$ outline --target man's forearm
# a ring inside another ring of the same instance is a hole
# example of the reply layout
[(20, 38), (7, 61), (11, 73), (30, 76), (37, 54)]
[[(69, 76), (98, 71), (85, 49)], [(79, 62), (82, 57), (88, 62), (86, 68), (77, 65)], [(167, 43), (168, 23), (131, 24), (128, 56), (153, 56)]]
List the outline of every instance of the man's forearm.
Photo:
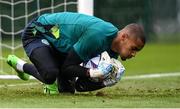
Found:
[(81, 63), (83, 62), (74, 50), (71, 50), (68, 54), (68, 55), (63, 65), (62, 64), (61, 73), (62, 75), (68, 77), (89, 77), (89, 69), (82, 66), (80, 66), (80, 62)]

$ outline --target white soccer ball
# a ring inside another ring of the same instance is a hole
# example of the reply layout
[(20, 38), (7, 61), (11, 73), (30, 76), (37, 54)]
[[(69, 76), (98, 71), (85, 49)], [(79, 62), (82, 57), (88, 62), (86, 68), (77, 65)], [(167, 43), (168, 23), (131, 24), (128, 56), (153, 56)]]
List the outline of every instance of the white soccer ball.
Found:
[[(98, 65), (100, 61), (100, 57), (101, 59), (100, 55), (99, 55), (95, 57), (86, 62), (82, 63), (81, 65), (85, 67), (90, 69), (94, 69), (98, 68)], [(90, 80), (94, 82), (98, 82), (103, 81), (98, 78), (89, 78)]]
[(105, 50), (104, 52), (97, 56), (89, 60), (88, 62), (84, 62), (83, 65), (84, 67), (93, 69), (98, 67), (98, 66), (100, 62), (101, 60), (101, 62), (104, 61), (107, 63), (111, 63), (111, 59), (109, 55)]
[(85, 62), (84, 61), (83, 66), (87, 68), (93, 69), (97, 68), (100, 60), (100, 55), (91, 59), (87, 62)]
[(103, 61), (108, 62), (106, 63), (111, 63), (113, 66), (112, 70), (108, 76), (104, 78), (91, 78), (89, 79), (95, 82), (101, 82), (105, 80), (105, 81), (108, 80), (112, 80), (116, 81), (120, 80), (122, 76), (124, 73), (125, 69), (123, 65), (117, 60), (113, 58), (110, 58), (110, 57), (107, 52), (103, 52), (102, 54), (95, 57), (86, 62), (82, 63), (81, 66), (83, 66), (87, 68), (94, 69), (98, 68), (99, 63)]
[[(101, 68), (102, 67), (105, 67), (107, 62), (109, 66), (110, 63), (111, 65), (111, 59), (109, 55), (105, 50), (104, 52), (103, 52), (99, 55), (93, 58), (88, 61), (83, 63), (82, 66), (87, 67), (85, 68), (95, 69), (99, 69), (100, 66), (98, 65), (101, 64)], [(89, 79), (95, 82), (101, 82), (106, 78), (108, 77), (103, 77), (105, 78), (91, 78)], [(102, 65), (103, 62), (105, 64)]]

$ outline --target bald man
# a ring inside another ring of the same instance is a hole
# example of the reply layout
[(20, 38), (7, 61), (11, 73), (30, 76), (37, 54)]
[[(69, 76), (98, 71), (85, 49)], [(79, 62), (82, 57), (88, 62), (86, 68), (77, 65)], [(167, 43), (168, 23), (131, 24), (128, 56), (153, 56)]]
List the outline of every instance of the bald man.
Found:
[[(28, 80), (29, 76), (30, 74), (42, 82), (46, 84), (53, 84), (57, 78), (59, 86), (59, 92), (69, 92), (74, 93), (75, 89), (79, 91), (90, 91), (100, 89), (106, 86), (101, 83), (94, 83), (90, 82), (88, 78), (100, 78), (109, 72), (105, 70), (112, 70), (107, 68), (99, 70), (90, 69), (79, 65), (81, 63), (87, 61), (92, 58), (105, 51), (109, 54), (111, 58), (117, 59), (119, 55), (123, 61), (131, 58), (135, 56), (137, 52), (143, 48), (145, 44), (145, 37), (144, 32), (142, 27), (138, 24), (133, 23), (128, 25), (119, 31), (115, 26), (110, 23), (103, 20), (95, 17), (77, 13), (64, 12), (62, 13), (44, 14), (35, 19), (30, 22), (24, 30), (22, 36), (22, 40), (24, 48), (29, 58), (33, 64), (27, 63), (17, 57), (13, 55), (9, 55), (7, 63), (12, 66), (17, 72), (19, 77), (24, 80)], [(78, 81), (74, 82), (75, 77), (82, 78)]]

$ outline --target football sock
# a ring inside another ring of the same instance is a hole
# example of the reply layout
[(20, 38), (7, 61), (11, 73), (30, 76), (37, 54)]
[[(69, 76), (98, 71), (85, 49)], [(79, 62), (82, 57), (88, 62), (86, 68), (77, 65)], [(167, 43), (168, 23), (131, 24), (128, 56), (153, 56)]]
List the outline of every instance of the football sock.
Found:
[(20, 59), (19, 58), (16, 66), (17, 70), (22, 71), (20, 72), (24, 72), (23, 67), (26, 62)]
[(26, 73), (33, 76), (34, 77), (40, 81), (44, 83), (44, 80), (39, 73), (36, 68), (33, 64), (25, 63), (27, 64), (24, 64), (23, 68), (25, 73)]

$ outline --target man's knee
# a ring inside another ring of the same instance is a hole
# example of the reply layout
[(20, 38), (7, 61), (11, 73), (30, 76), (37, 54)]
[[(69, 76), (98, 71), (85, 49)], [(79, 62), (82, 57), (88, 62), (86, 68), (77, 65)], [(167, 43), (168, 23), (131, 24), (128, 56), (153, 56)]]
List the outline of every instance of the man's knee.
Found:
[(53, 84), (55, 81), (59, 72), (59, 70), (57, 69), (43, 69), (45, 70), (41, 71), (42, 76), (44, 80), (44, 83), (47, 84)]

